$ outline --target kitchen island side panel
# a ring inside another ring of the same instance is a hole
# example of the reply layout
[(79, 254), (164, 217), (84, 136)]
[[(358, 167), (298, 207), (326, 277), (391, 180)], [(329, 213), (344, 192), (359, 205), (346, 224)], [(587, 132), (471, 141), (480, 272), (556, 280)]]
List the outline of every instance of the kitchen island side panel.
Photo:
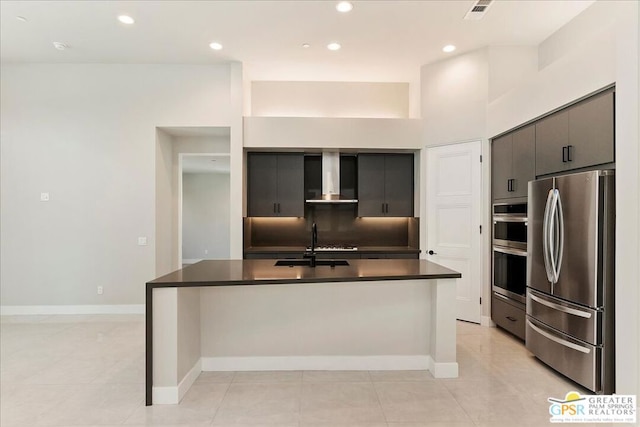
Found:
[(351, 282), (241, 287), (201, 288), (202, 358), (228, 357), (332, 356), (412, 355), (427, 356), (430, 351), (431, 285), (419, 280), (380, 282)]

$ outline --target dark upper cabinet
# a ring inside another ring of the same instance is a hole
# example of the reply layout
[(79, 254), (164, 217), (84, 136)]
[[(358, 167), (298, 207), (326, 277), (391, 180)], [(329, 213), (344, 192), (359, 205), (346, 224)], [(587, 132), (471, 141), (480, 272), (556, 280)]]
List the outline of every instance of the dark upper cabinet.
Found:
[(543, 175), (614, 162), (614, 92), (610, 90), (596, 95), (556, 113), (542, 119), (536, 123), (536, 175)]
[(247, 157), (248, 216), (275, 217), (304, 217), (304, 154), (249, 153)]
[(594, 165), (614, 162), (614, 92), (610, 91), (595, 96), (574, 106), (569, 111), (569, 145), (575, 147), (570, 153), (571, 157), (568, 162), (571, 169)]
[(492, 194), (494, 200), (527, 197), (528, 181), (535, 179), (534, 165), (535, 157), (534, 153), (535, 147), (535, 126), (530, 125), (493, 140), (492, 145)]
[(365, 217), (412, 217), (414, 213), (414, 154), (358, 154), (358, 216)]

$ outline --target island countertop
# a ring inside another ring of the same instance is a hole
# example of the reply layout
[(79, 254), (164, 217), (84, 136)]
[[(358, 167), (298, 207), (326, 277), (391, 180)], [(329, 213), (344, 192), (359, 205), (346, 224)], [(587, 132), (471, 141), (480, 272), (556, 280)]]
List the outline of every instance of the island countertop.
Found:
[(275, 266), (276, 259), (246, 259), (242, 260), (204, 260), (146, 283), (149, 288), (208, 286), (260, 285), (279, 284), (337, 282), (376, 281), (422, 279), (453, 279), (462, 277), (460, 273), (426, 260), (418, 259), (348, 259), (349, 266), (318, 266), (314, 268), (303, 266)]

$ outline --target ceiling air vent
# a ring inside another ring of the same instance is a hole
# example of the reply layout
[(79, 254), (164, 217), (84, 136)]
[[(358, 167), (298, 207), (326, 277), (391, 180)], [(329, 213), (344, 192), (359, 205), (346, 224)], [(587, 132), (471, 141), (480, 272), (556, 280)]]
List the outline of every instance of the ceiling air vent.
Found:
[(477, 20), (482, 19), (493, 0), (477, 0), (466, 14), (464, 18), (466, 20)]

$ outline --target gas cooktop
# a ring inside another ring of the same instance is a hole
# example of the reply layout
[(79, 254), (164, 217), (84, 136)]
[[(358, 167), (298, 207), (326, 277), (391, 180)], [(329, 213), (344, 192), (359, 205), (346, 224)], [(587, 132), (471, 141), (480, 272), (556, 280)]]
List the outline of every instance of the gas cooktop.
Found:
[[(317, 251), (355, 251), (359, 249), (356, 246), (340, 244), (329, 244), (325, 245), (319, 245), (315, 247), (316, 252)], [(307, 246), (306, 250), (309, 251), (311, 250), (311, 246)]]

